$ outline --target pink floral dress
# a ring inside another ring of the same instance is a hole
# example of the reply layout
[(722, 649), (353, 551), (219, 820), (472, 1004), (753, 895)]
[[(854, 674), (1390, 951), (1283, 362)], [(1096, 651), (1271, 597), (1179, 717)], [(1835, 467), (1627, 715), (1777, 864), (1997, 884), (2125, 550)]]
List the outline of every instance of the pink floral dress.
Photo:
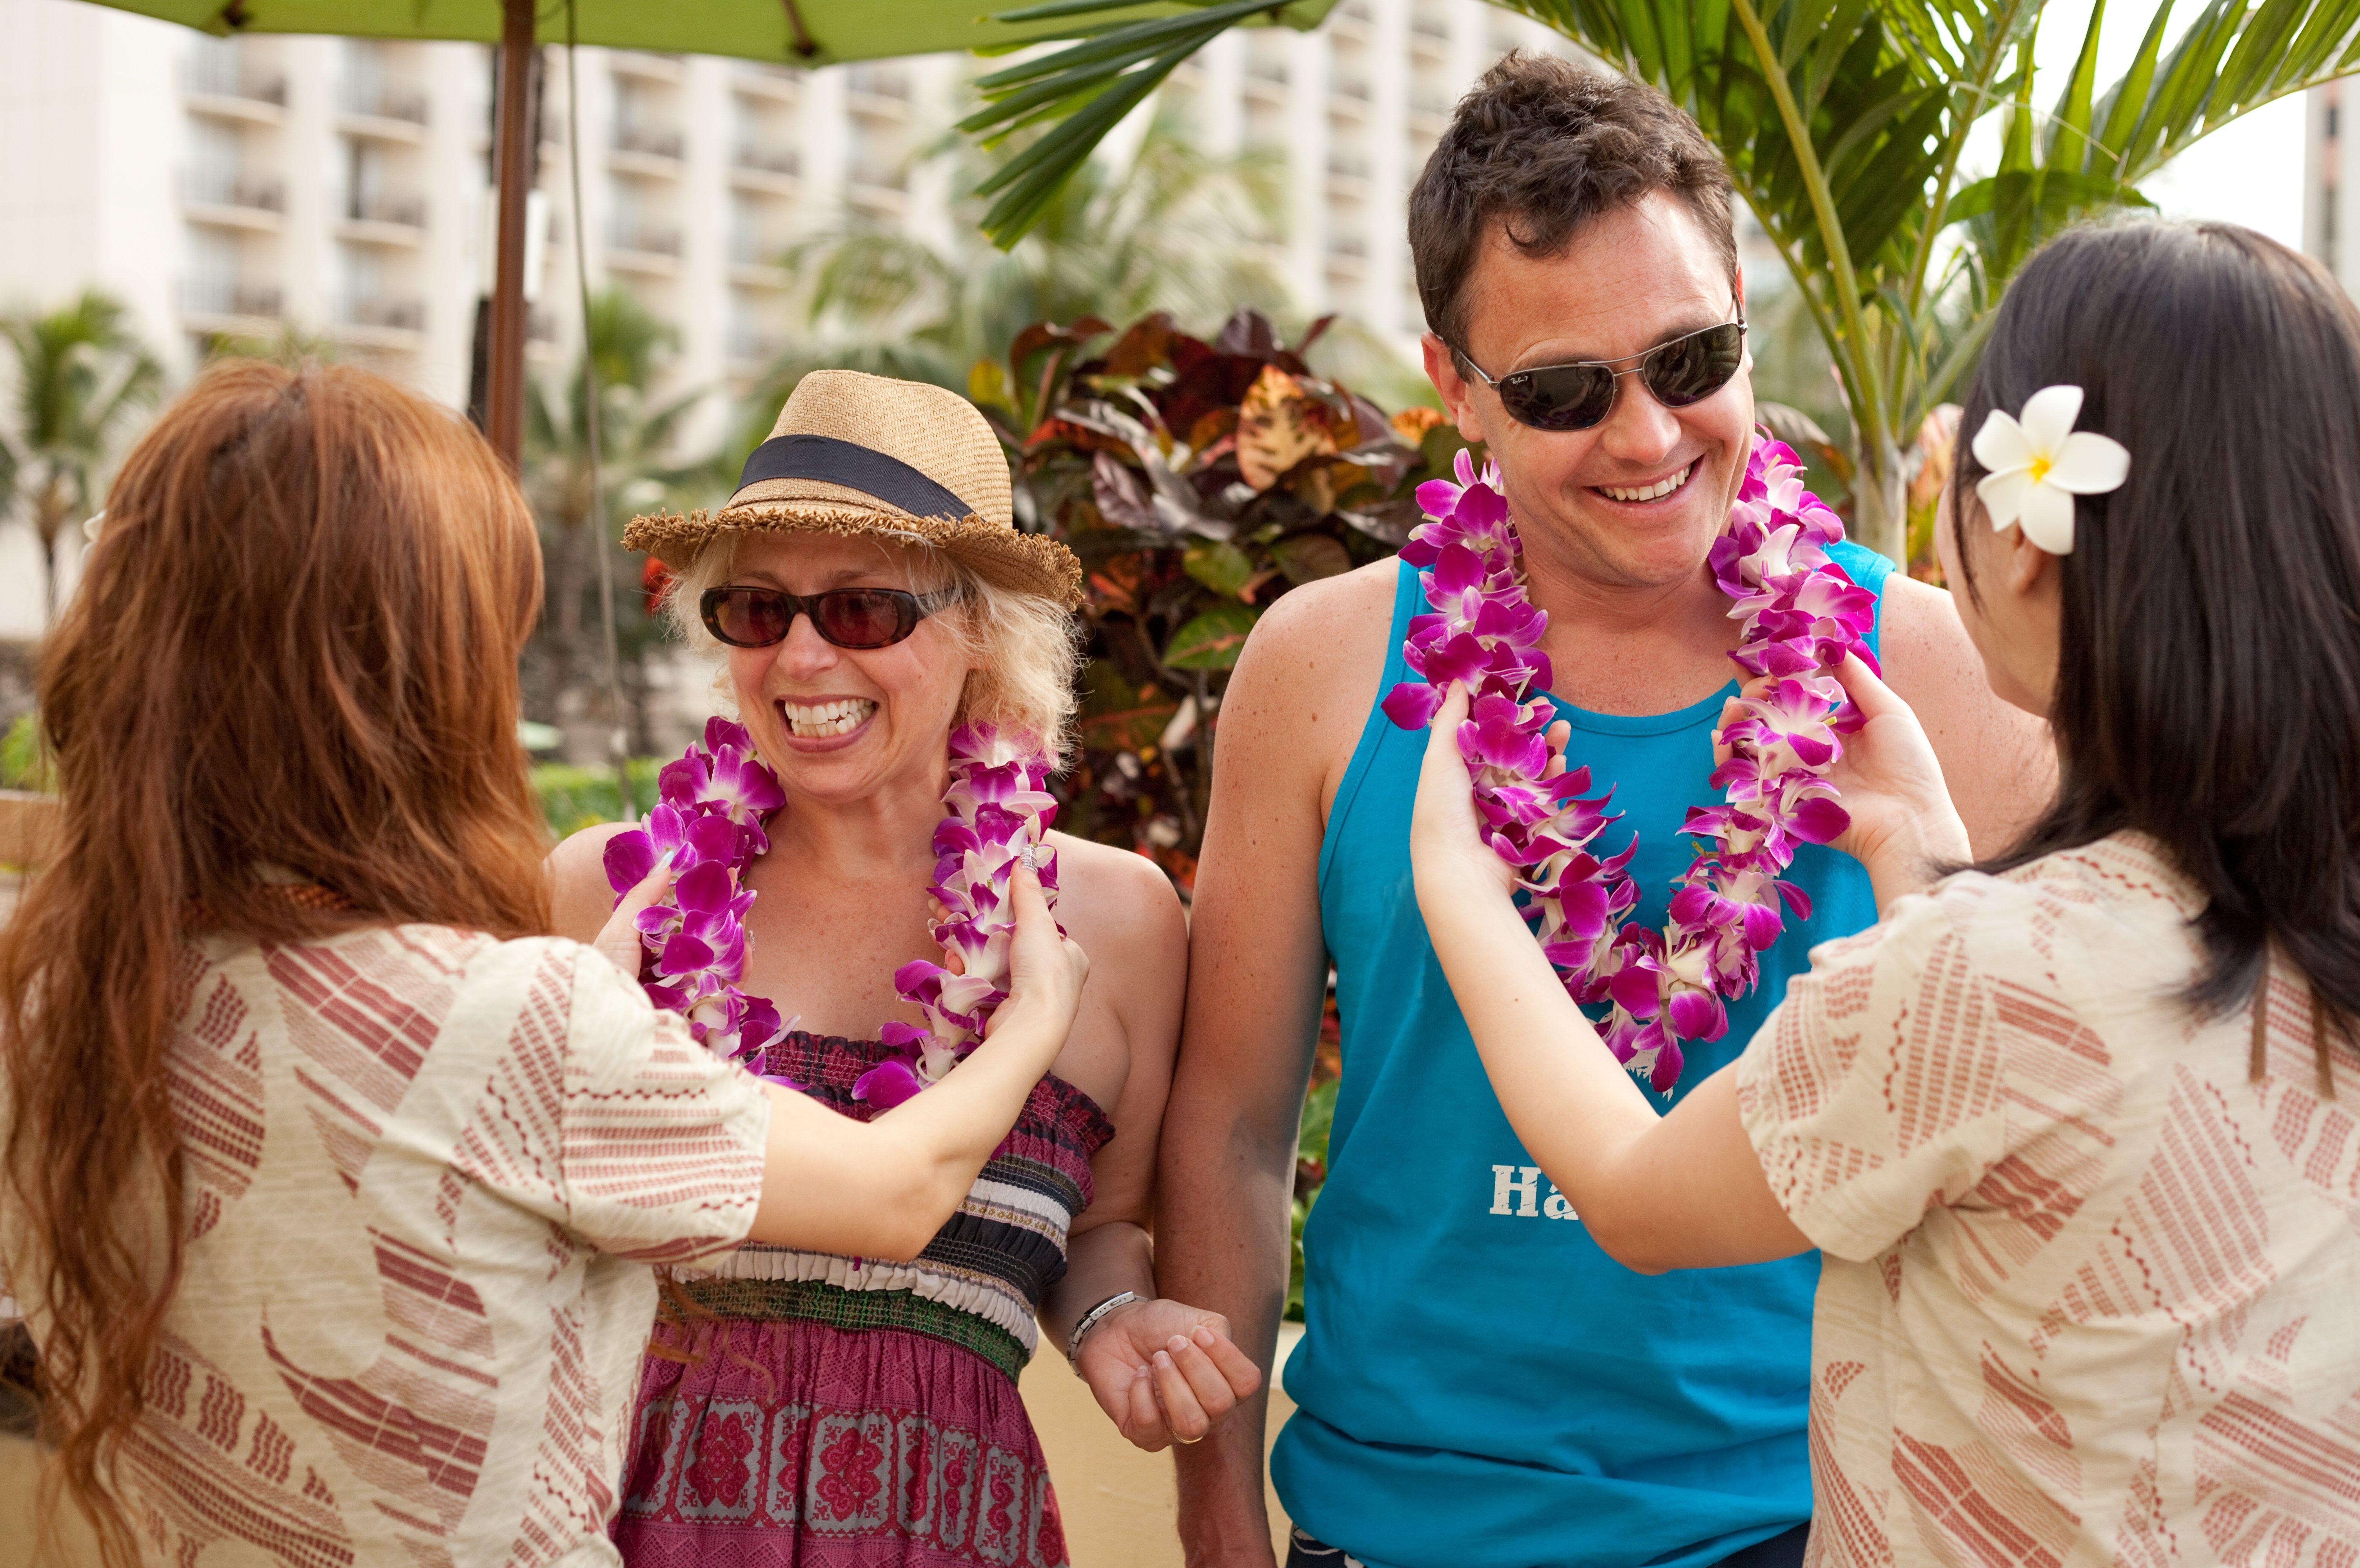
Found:
[[(615, 1539), (630, 1568), (923, 1568), (967, 1563), (1064, 1568), (1065, 1540), (1043, 1456), (1017, 1390), (1017, 1377), (1036, 1346), (1038, 1302), (1065, 1272), (1066, 1231), (1093, 1196), (1088, 1160), (1115, 1130), (1090, 1096), (1054, 1076), (1043, 1077), (960, 1209), (915, 1261), (901, 1265), (748, 1244), (708, 1275), (683, 1279), (684, 1291), (705, 1315), (688, 1324), (661, 1323), (644, 1365)], [(769, 1065), (838, 1112), (867, 1120), (869, 1107), (850, 1098), (854, 1080), (888, 1053), (882, 1044), (794, 1032), (771, 1048)]]

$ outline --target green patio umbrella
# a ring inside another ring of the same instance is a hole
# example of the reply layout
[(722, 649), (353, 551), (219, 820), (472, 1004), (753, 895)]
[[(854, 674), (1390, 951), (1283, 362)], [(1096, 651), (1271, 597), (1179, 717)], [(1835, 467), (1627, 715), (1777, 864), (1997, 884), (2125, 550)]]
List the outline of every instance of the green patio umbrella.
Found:
[[(950, 50), (1002, 49), (1062, 32), (1054, 16), (1002, 21), (987, 13), (1009, 8), (991, 0), (95, 0), (215, 34), (269, 33), (474, 41), (503, 45), (495, 180), (499, 193), (497, 246), (486, 414), (486, 434), (513, 466), (521, 453), (526, 316), (523, 280), (529, 116), (505, 111), (526, 101), (530, 49), (536, 42), (570, 41), (598, 46), (723, 55), (789, 64), (815, 65)], [(1175, 6), (1144, 3), (1126, 16), (1151, 16)]]

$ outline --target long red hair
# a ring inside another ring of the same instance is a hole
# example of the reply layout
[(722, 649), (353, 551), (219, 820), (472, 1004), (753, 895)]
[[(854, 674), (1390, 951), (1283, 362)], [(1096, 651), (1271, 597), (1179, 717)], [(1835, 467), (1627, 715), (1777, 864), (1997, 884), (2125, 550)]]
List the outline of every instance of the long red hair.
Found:
[[(473, 427), (429, 400), (365, 371), (235, 362), (210, 373), (166, 411), (123, 464), (75, 596), (41, 653), (38, 701), (60, 798), (61, 835), (0, 938), (0, 1059), (8, 1105), (4, 1196), (16, 1210), (10, 1272), (40, 1322), (45, 1433), (57, 1451), (44, 1502), (62, 1486), (98, 1530), (109, 1563), (137, 1561), (131, 1519), (109, 1487), (116, 1454), (143, 1409), (143, 1377), (178, 1281), (183, 1233), (180, 1140), (167, 1087), (183, 998), (174, 982), (194, 927), (290, 942), (361, 923), (435, 922), (509, 937), (550, 929), (544, 832), (518, 743), (518, 656), (541, 604), (541, 563), (530, 514), (512, 478)], [(270, 885), (289, 873), (341, 895), (339, 909), (312, 908)]]

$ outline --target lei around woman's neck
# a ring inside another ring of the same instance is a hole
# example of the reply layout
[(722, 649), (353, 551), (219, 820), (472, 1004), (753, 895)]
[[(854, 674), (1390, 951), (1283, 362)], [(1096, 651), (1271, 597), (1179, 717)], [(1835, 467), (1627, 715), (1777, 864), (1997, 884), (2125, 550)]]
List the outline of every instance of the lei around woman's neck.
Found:
[[(770, 845), (763, 821), (786, 802), (775, 775), (759, 761), (745, 726), (715, 717), (702, 739), (659, 775), (660, 801), (643, 827), (617, 834), (606, 845), (605, 867), (617, 899), (670, 853), (675, 871), (671, 900), (641, 911), (642, 985), (655, 1005), (684, 1015), (700, 1042), (779, 1083), (792, 1082), (768, 1070), (770, 1050), (792, 1027), (770, 1001), (740, 989), (745, 957), (744, 918), (756, 895), (742, 886), (745, 872)], [(947, 743), (946, 813), (932, 835), (935, 866), (930, 895), (942, 910), (930, 933), (958, 964), (957, 973), (923, 958), (901, 966), (894, 977), (897, 993), (924, 1016), (925, 1028), (888, 1021), (880, 1036), (897, 1053), (856, 1083), (854, 1096), (886, 1110), (940, 1080), (979, 1039), (990, 1016), (1005, 999), (1014, 920), (1008, 885), (1015, 865), (1032, 851), (1044, 893), (1054, 908), (1057, 891), (1054, 851), (1044, 837), (1057, 808), (1045, 788), (1050, 768), (1040, 748), (979, 723), (956, 728)]]

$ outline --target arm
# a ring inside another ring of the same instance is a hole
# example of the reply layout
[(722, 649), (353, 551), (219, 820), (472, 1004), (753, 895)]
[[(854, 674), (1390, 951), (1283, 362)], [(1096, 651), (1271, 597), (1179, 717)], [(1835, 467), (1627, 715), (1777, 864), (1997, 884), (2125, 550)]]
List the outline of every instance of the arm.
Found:
[[(866, 1125), (839, 1115), (801, 1094), (766, 1083), (770, 1108), (760, 1198), (747, 1239), (809, 1250), (904, 1261), (915, 1258), (956, 1211), (1065, 1041), (1089, 965), (1080, 947), (1060, 936), (1032, 869), (1019, 866), (1010, 882), (1018, 927), (1011, 950), (1011, 996), (988, 1022), (985, 1040), (942, 1082)], [(617, 904), (595, 936), (595, 949), (636, 980), (640, 949), (635, 917), (670, 890), (671, 867), (661, 863)]]
[(1097, 1319), (1084, 1340), (1076, 1367), (1109, 1418), (1131, 1443), (1153, 1453), (1174, 1442), (1195, 1443), (1259, 1386), (1260, 1373), (1229, 1338), (1225, 1318), (1176, 1301), (1157, 1299), (1150, 1231), (1160, 1127), (1170, 1087), (1187, 969), (1187, 924), (1169, 881), (1155, 865), (1136, 855), (1098, 851), (1099, 863), (1087, 883), (1073, 876), (1084, 849), (1060, 858), (1068, 878), (1062, 913), (1109, 957), (1098, 969), (1125, 1057), (1121, 1091), (1110, 1110), (1118, 1133), (1092, 1160), (1094, 1200), (1073, 1225), (1065, 1276), (1045, 1299), (1041, 1314), (1044, 1332), (1062, 1354), (1077, 1322), (1094, 1307), (1127, 1290), (1138, 1299)]
[[(1178, 1062), (1164, 1122), (1157, 1204), (1157, 1278), (1164, 1293), (1224, 1313), (1243, 1349), (1268, 1377), (1287, 1285), (1294, 1149), (1327, 975), (1317, 890), (1323, 793), (1374, 699), (1393, 583), (1390, 561), (1380, 577), (1357, 573), (1294, 590), (1264, 615), (1250, 638), (1223, 702), (1205, 850), (1199, 864), (1191, 932), (1191, 975)], [(1189, 1563), (1268, 1565), (1273, 1562), (1263, 1481), (1266, 1395), (1257, 1391), (1203, 1443), (1177, 1454), (1181, 1535)]]
[(1949, 593), (1896, 572), (1885, 591), (1881, 636), (1885, 681), (1919, 717), (1969, 835), (1973, 856), (1988, 856), (2006, 848), (2054, 798), (2058, 760), (2046, 721), (2005, 703), (1991, 691), (1981, 657), (1969, 637)]
[(792, 1091), (773, 1087), (761, 1200), (748, 1239), (804, 1249), (904, 1261), (915, 1257), (956, 1210), (1065, 1041), (1089, 964), (1077, 945), (1060, 938), (1032, 871), (1020, 866), (1011, 881), (1019, 926), (1011, 952), (1011, 995), (987, 1025), (987, 1039), (940, 1083), (868, 1124), (856, 1123)]
[(1512, 900), (1507, 868), (1479, 837), (1456, 732), (1468, 706), (1463, 689), (1455, 688), (1432, 726), (1412, 832), (1414, 877), (1420, 912), (1501, 1104), (1520, 1140), (1573, 1204), (1593, 1239), (1617, 1261), (1641, 1273), (1763, 1261), (1805, 1252), (1811, 1245), (1778, 1206), (1737, 1115), (1734, 1071), (1723, 1069), (1660, 1118), (1568, 995)]

